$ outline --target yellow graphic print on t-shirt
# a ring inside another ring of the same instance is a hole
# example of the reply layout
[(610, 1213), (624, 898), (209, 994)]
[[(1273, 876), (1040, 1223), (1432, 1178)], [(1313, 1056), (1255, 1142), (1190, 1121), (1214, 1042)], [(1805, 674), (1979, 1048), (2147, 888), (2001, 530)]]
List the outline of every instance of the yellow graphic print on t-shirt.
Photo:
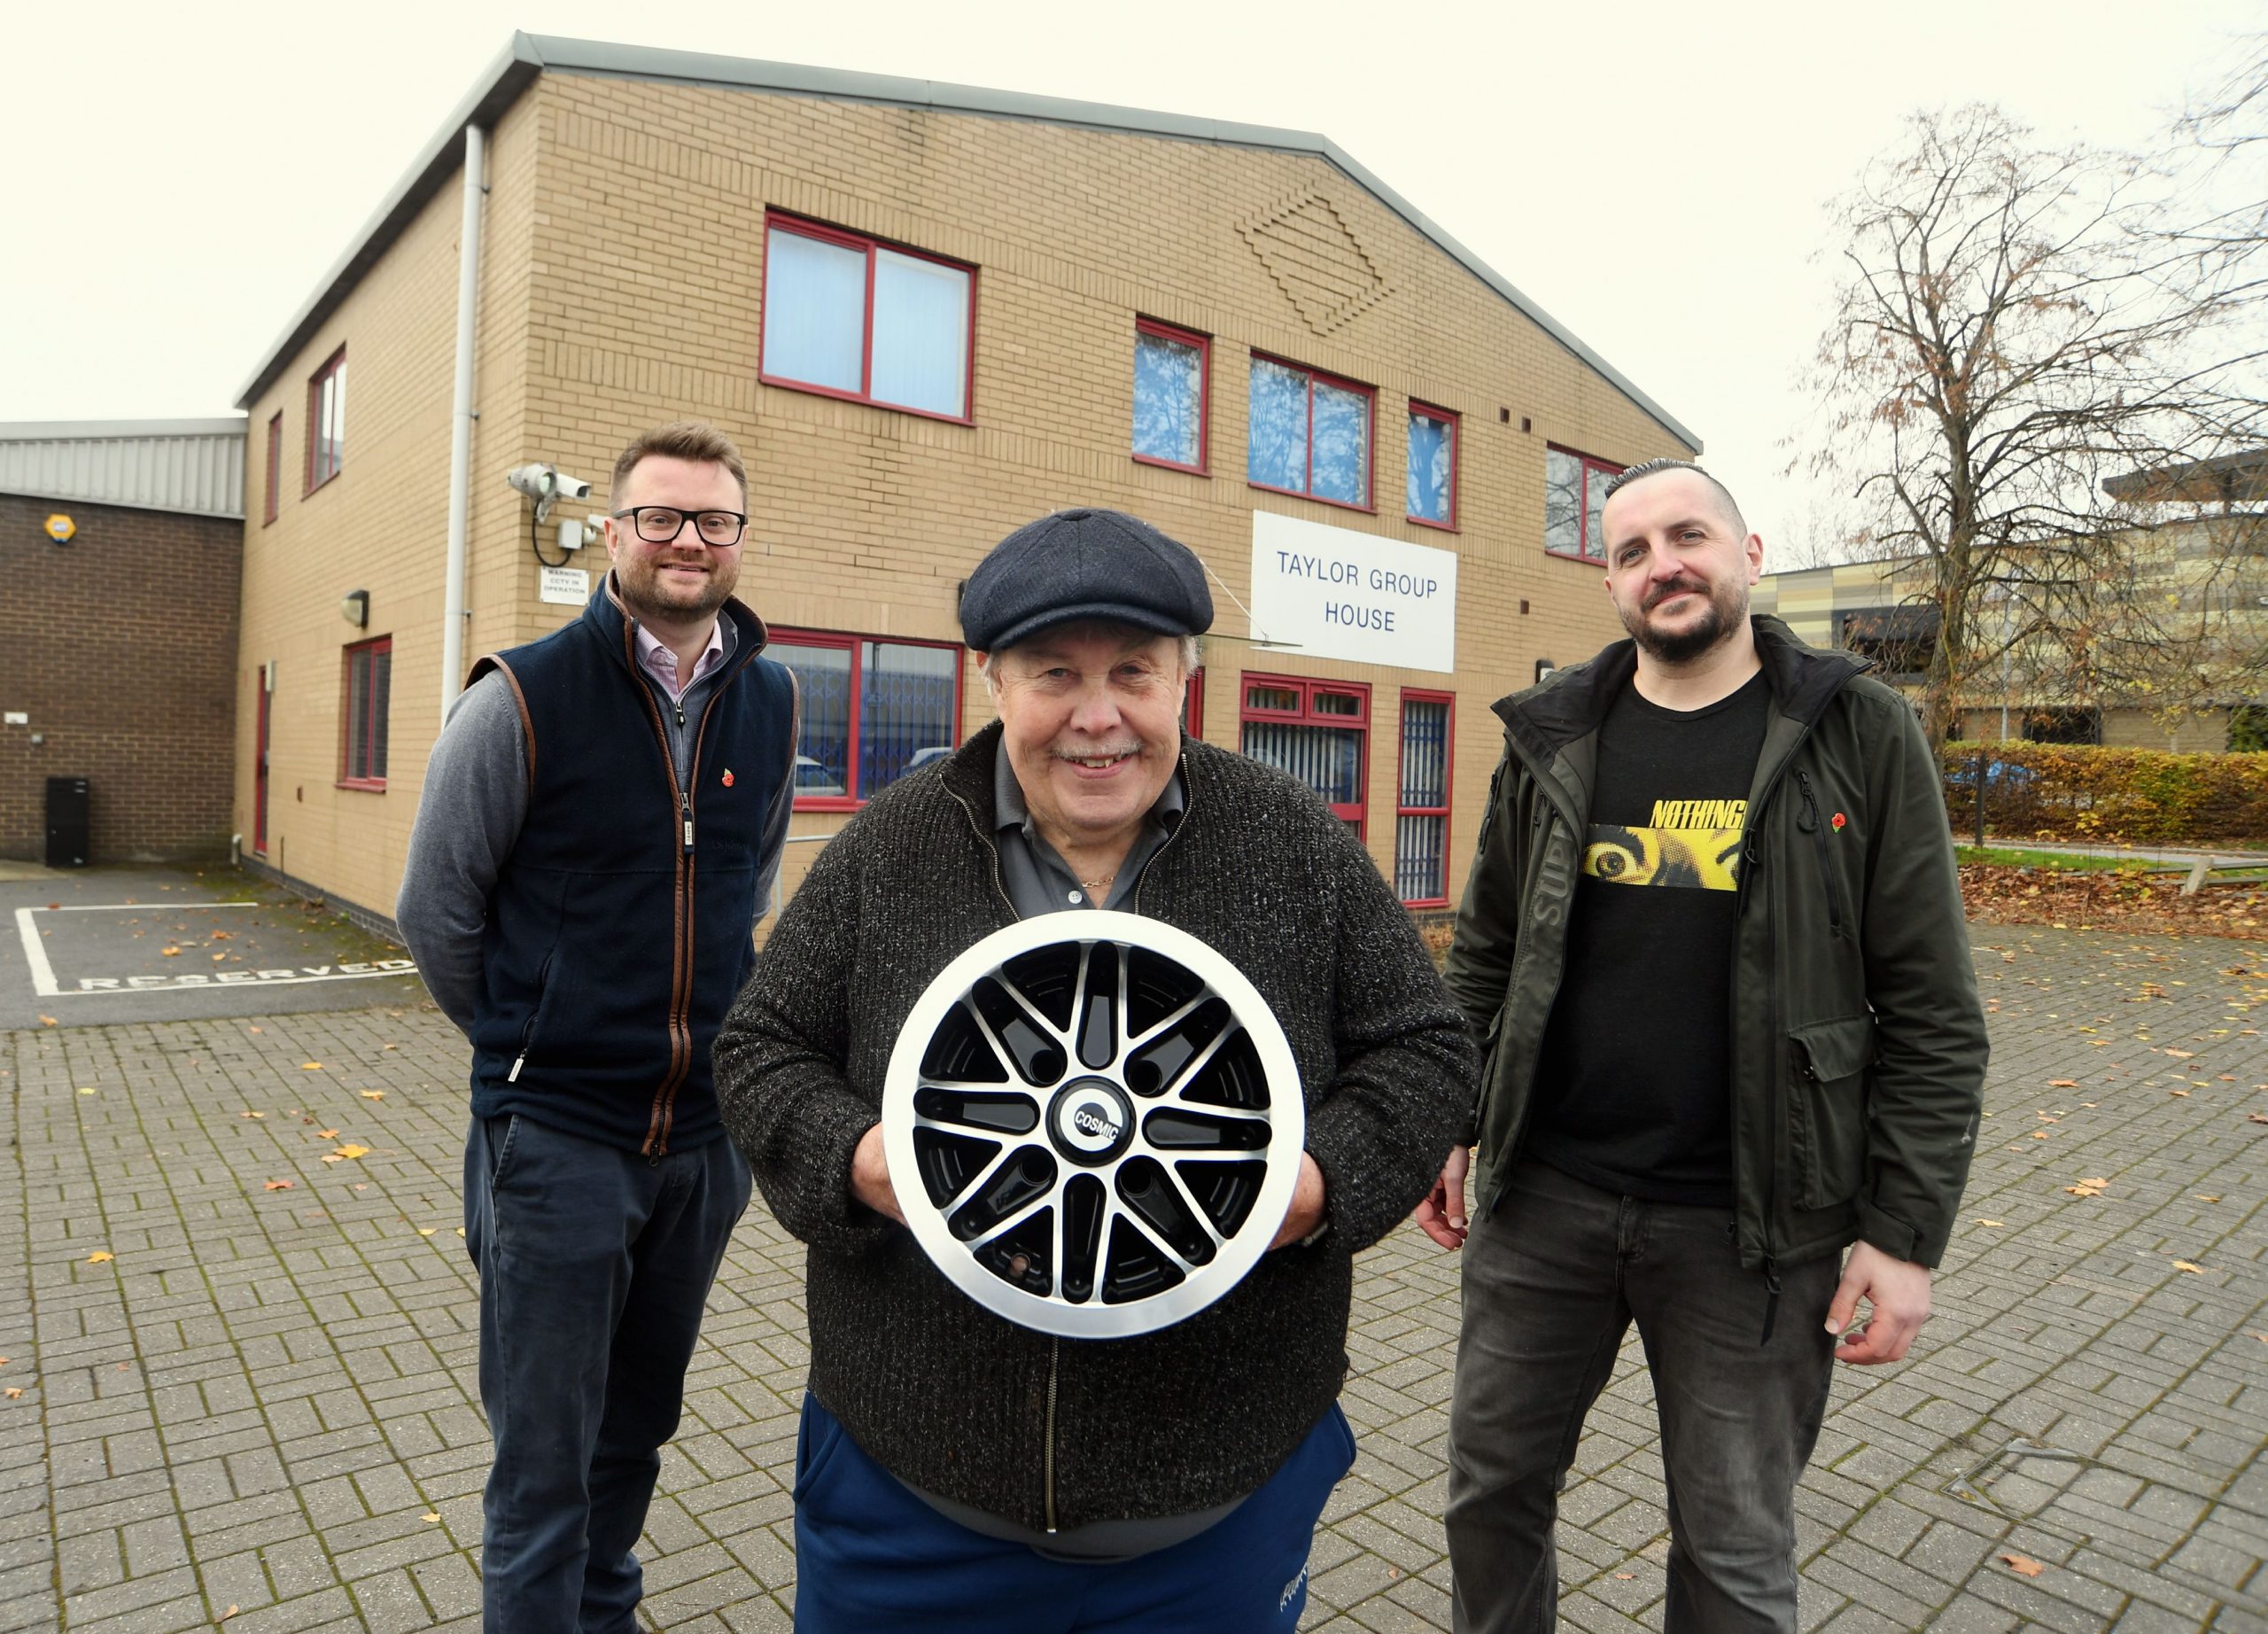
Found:
[(1583, 861), (1583, 873), (1615, 883), (1734, 891), (1746, 808), (1746, 799), (1663, 799), (1655, 802), (1650, 825), (1640, 828), (1593, 823)]

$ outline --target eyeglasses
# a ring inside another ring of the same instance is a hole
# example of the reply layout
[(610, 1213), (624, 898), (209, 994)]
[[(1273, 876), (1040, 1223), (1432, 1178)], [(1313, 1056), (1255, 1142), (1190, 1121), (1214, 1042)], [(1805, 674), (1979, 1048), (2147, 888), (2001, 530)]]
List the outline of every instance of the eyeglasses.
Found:
[(690, 519), (700, 540), (707, 545), (721, 548), (737, 545), (744, 533), (747, 519), (743, 513), (713, 510), (693, 511), (665, 506), (639, 506), (611, 513), (616, 519), (631, 519), (638, 537), (645, 542), (660, 544), (675, 542)]

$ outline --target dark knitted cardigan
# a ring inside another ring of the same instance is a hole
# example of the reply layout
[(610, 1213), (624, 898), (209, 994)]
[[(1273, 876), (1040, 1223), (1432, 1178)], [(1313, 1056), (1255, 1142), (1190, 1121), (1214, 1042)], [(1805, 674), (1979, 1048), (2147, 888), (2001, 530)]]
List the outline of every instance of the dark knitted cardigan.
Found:
[(1192, 740), (1182, 745), (1186, 816), (1141, 875), (1135, 907), (1208, 941), (1253, 981), (1285, 1031), (1304, 1085), (1308, 1148), (1325, 1177), (1327, 1232), (1312, 1246), (1271, 1251), (1238, 1287), (1206, 1311), (1158, 1333), (1110, 1341), (1059, 1340), (1004, 1321), (952, 1288), (905, 1229), (853, 1202), (848, 1183), (852, 1148), (877, 1117), (886, 1066), (904, 1020), (929, 982), (962, 950), (1015, 918), (998, 881), (992, 799), (997, 723), (944, 762), (891, 786), (827, 844), (780, 920), (714, 1047), (723, 1117), (778, 1220), (806, 1243), (811, 1388), (872, 1457), (913, 1485), (1034, 1529), (1190, 1513), (1239, 1498), (1264, 1483), (1334, 1400), (1343, 1380), (1354, 1253), (1386, 1234), (1428, 1190), (1471, 1106), (1477, 1062), (1463, 1022), (1402, 909), (1359, 844), (1309, 791), (1271, 768)]

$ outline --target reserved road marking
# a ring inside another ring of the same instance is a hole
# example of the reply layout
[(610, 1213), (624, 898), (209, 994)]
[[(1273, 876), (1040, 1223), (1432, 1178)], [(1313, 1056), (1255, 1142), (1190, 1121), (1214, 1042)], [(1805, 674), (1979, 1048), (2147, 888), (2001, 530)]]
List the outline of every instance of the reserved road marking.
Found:
[[(66, 987), (58, 981), (33, 916), (43, 912), (151, 912), (159, 904), (120, 904), (117, 905), (76, 905), (50, 909), (26, 906), (14, 910), (17, 924), (36, 997), (55, 998), (110, 993), (251, 985), (292, 984), (399, 976), (416, 972), (414, 961), (394, 959), (239, 971), (115, 977), (78, 977), (74, 987)], [(162, 905), (169, 910), (258, 907), (256, 902), (213, 902)]]

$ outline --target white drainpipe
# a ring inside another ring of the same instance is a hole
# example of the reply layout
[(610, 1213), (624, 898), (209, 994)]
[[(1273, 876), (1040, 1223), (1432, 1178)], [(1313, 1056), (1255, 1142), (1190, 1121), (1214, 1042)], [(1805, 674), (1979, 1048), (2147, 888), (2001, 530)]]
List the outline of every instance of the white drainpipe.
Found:
[(480, 235), (487, 185), (485, 174), (485, 132), (476, 125), (466, 127), (460, 257), (443, 641), (441, 704), (444, 715), (461, 690), (464, 665), (467, 560), (472, 430), (477, 415), (473, 400)]

